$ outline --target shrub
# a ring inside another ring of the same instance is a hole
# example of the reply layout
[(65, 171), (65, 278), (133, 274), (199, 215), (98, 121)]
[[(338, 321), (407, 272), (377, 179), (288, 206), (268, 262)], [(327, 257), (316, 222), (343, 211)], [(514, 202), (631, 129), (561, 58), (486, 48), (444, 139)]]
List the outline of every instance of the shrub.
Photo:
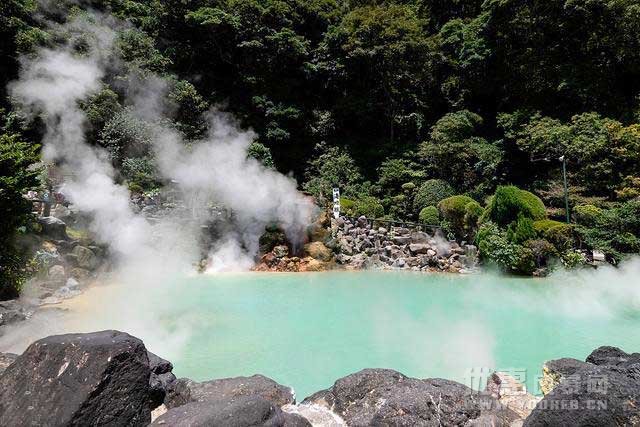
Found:
[(534, 221), (533, 226), (536, 231), (538, 235), (543, 236), (550, 229), (554, 227), (564, 225), (565, 223), (553, 220), (547, 219), (543, 219), (545, 220)]
[(518, 188), (514, 186), (502, 186), (497, 188), (496, 192), (492, 198), (485, 214), (486, 218), (500, 225), (505, 226), (517, 220), (519, 213), (525, 217), (534, 220), (543, 220), (546, 216), (546, 210), (544, 205), (540, 198), (529, 192)]
[(437, 204), (445, 198), (453, 196), (455, 193), (453, 189), (446, 181), (437, 179), (432, 179), (423, 183), (417, 190), (414, 200), (414, 211), (417, 213), (427, 206), (437, 206)]
[(581, 253), (577, 251), (573, 250), (569, 250), (564, 252), (561, 257), (561, 261), (564, 267), (568, 269), (573, 269), (581, 267), (586, 264), (586, 260), (585, 256)]
[(474, 235), (477, 228), (478, 223), (484, 211), (484, 210), (478, 202), (474, 201), (465, 205), (465, 214), (464, 219), (465, 227), (469, 236)]
[(424, 224), (431, 225), (439, 225), (440, 221), (439, 220), (439, 214), (438, 209), (434, 206), (427, 206), (420, 211), (419, 217), (419, 221)]
[(574, 246), (575, 242), (573, 230), (573, 226), (566, 224), (562, 224), (554, 226), (544, 232), (544, 237), (553, 244), (560, 252), (565, 251), (569, 249)]
[(520, 213), (516, 222), (513, 223), (508, 227), (507, 236), (510, 241), (516, 243), (521, 244), (527, 241), (535, 238), (537, 234), (532, 220), (526, 217)]
[(144, 189), (150, 189), (157, 185), (153, 161), (147, 157), (140, 158), (127, 158), (123, 160), (121, 169), (123, 175), (129, 183), (137, 185)]
[(551, 259), (558, 257), (558, 252), (554, 246), (548, 241), (543, 239), (536, 239), (527, 241), (524, 246), (532, 251), (537, 267), (544, 267), (549, 264)]
[(384, 208), (379, 199), (371, 196), (367, 196), (359, 199), (353, 200), (341, 198), (341, 210), (346, 216), (358, 217), (362, 215), (366, 216), (368, 218), (381, 218), (384, 214)]
[(487, 222), (481, 226), (478, 231), (476, 239), (479, 249), (481, 258), (487, 262), (494, 264), (506, 271), (517, 274), (527, 275), (531, 275), (536, 267), (535, 259), (533, 251), (529, 248), (510, 242), (507, 238), (506, 233), (493, 223)]
[(458, 237), (462, 237), (466, 235), (465, 218), (467, 204), (476, 203), (474, 200), (467, 196), (461, 195), (457, 195), (445, 199), (438, 203), (438, 209), (442, 218), (450, 224), (452, 228), (452, 232)]
[(599, 208), (593, 205), (579, 205), (574, 207), (573, 212), (575, 219), (578, 224), (590, 226), (595, 225), (598, 219), (602, 214), (602, 209)]
[(275, 163), (273, 159), (272, 154), (269, 148), (262, 144), (257, 142), (252, 142), (249, 146), (247, 150), (247, 157), (250, 157), (256, 159), (266, 167), (271, 169), (275, 169)]

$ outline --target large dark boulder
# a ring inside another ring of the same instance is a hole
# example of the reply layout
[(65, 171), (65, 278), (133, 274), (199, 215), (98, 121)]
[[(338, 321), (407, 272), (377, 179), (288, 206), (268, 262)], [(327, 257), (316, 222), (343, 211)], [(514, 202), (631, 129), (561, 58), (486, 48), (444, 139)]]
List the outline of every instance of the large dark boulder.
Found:
[(149, 381), (150, 393), (150, 404), (152, 409), (153, 409), (163, 404), (168, 391), (172, 388), (176, 378), (172, 371), (173, 367), (172, 363), (148, 351), (148, 355), (150, 370), (151, 372)]
[(66, 231), (66, 224), (61, 220), (52, 216), (47, 217), (42, 217), (38, 218), (38, 222), (42, 228), (42, 234), (47, 237), (57, 240), (67, 240), (68, 238)]
[(208, 400), (221, 400), (245, 396), (259, 396), (279, 406), (296, 402), (291, 388), (279, 384), (273, 380), (261, 375), (254, 375), (250, 377), (240, 377), (220, 379), (202, 382), (197, 382), (184, 378), (178, 379), (173, 385), (165, 400), (165, 404), (169, 409), (192, 402), (200, 402)]
[(616, 426), (640, 424), (640, 361), (637, 353), (628, 354), (614, 347), (602, 347), (591, 354), (587, 359), (587, 363), (578, 364), (572, 361), (574, 370), (561, 378), (560, 382), (543, 398), (525, 421), (524, 426), (530, 427), (539, 426)]
[(17, 354), (9, 353), (0, 353), (0, 374), (5, 371), (7, 367), (11, 365), (18, 357), (18, 355)]
[(7, 426), (38, 425), (60, 426), (65, 425), (115, 425), (142, 426), (150, 423), (149, 390), (150, 368), (146, 349), (142, 341), (125, 333), (114, 331), (103, 331), (93, 333), (50, 336), (35, 342), (0, 375), (0, 425)]
[(627, 354), (619, 348), (607, 346), (603, 346), (595, 350), (586, 358), (586, 362), (597, 365), (610, 366), (620, 366), (627, 367), (631, 365), (640, 363), (640, 353)]
[(456, 382), (440, 379), (416, 379), (407, 377), (393, 370), (381, 369), (367, 369), (337, 380), (331, 388), (316, 393), (304, 400), (302, 404), (317, 404), (331, 409), (346, 421), (348, 425), (362, 426), (369, 425), (404, 426), (466, 425), (507, 425), (519, 417), (511, 411), (500, 407), (496, 399), (485, 393), (472, 392), (470, 388)]
[(208, 400), (190, 403), (170, 410), (155, 420), (151, 425), (203, 427), (244, 427), (248, 426), (283, 427), (308, 427), (312, 426), (307, 420), (298, 415), (284, 413), (276, 404), (258, 396), (239, 396), (237, 397), (228, 397), (216, 400)]

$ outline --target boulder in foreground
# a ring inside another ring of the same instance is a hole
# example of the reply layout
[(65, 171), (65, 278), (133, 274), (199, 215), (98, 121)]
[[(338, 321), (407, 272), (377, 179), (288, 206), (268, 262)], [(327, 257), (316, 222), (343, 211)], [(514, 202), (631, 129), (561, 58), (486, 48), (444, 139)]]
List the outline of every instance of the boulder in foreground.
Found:
[(617, 348), (611, 347), (601, 347), (593, 352), (587, 359), (587, 363), (571, 363), (572, 369), (560, 379), (558, 384), (541, 400), (524, 423), (525, 427), (544, 426), (616, 426), (640, 424), (640, 353), (628, 354)]
[(506, 426), (519, 418), (515, 413), (503, 407), (490, 394), (472, 392), (469, 388), (456, 382), (440, 379), (416, 379), (407, 377), (395, 371), (386, 369), (367, 369), (337, 380), (331, 388), (318, 392), (304, 400), (302, 404), (316, 404), (330, 408), (349, 425), (425, 426), (440, 425), (479, 425)]
[(35, 342), (0, 375), (0, 425), (7, 426), (34, 425), (116, 425), (139, 426), (147, 425), (151, 421), (149, 403), (149, 383), (150, 371), (147, 351), (142, 341), (125, 333), (114, 331), (104, 331), (92, 333), (50, 336)]
[(256, 426), (275, 427), (311, 427), (310, 423), (301, 416), (283, 412), (279, 406), (261, 397), (255, 396), (249, 396), (229, 397), (217, 400), (207, 400), (189, 403), (172, 409), (154, 421), (151, 425), (203, 427), (215, 426), (236, 427)]

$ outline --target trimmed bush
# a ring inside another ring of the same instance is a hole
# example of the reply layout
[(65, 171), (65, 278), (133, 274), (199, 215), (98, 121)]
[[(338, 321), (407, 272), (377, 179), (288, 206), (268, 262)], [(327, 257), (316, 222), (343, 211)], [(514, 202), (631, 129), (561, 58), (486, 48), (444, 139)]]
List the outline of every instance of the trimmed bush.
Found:
[(517, 274), (526, 275), (531, 275), (536, 267), (536, 260), (533, 251), (529, 248), (510, 242), (507, 238), (506, 233), (495, 224), (491, 222), (487, 222), (480, 227), (477, 234), (476, 240), (481, 258), (486, 262), (496, 265), (505, 271)]
[(440, 222), (438, 209), (434, 206), (427, 206), (420, 211), (419, 217), (419, 221), (424, 224), (431, 225), (439, 225)]
[(341, 210), (346, 216), (358, 217), (362, 215), (366, 216), (368, 218), (381, 218), (384, 214), (384, 208), (378, 198), (370, 196), (359, 199), (353, 200), (342, 198), (340, 199), (341, 203)]
[(568, 250), (573, 247), (575, 243), (573, 226), (566, 224), (561, 223), (548, 229), (544, 232), (544, 238), (549, 241), (561, 252)]
[(456, 195), (442, 200), (438, 205), (438, 209), (442, 218), (451, 225), (451, 230), (457, 237), (461, 237), (465, 236), (466, 232), (465, 222), (466, 208), (468, 204), (477, 203), (472, 198), (462, 195)]
[(590, 226), (594, 226), (602, 214), (602, 209), (599, 208), (593, 205), (579, 205), (574, 207), (573, 212), (575, 219), (578, 224)]
[(528, 240), (524, 245), (527, 248), (531, 250), (535, 259), (537, 267), (544, 267), (548, 265), (552, 259), (558, 257), (558, 252), (554, 246), (548, 241), (543, 239)]
[(413, 206), (416, 213), (420, 212), (424, 208), (428, 206), (437, 206), (439, 202), (455, 194), (454, 190), (446, 181), (438, 179), (432, 179), (423, 183), (418, 189), (414, 198)]
[(533, 224), (534, 228), (539, 235), (542, 236), (550, 229), (557, 226), (565, 225), (565, 223), (553, 220), (547, 219), (543, 219), (545, 220), (534, 221)]
[(485, 217), (501, 226), (505, 226), (517, 220), (519, 214), (534, 221), (546, 218), (546, 210), (544, 205), (540, 198), (529, 192), (518, 188), (514, 186), (502, 186), (498, 187), (488, 206)]
[(517, 221), (513, 223), (508, 227), (507, 236), (510, 241), (516, 243), (521, 244), (536, 237), (537, 233), (534, 227), (533, 221), (519, 213)]
[(464, 219), (465, 227), (469, 235), (475, 234), (480, 218), (483, 214), (484, 210), (480, 204), (474, 200), (473, 202), (468, 203), (465, 207), (465, 214)]

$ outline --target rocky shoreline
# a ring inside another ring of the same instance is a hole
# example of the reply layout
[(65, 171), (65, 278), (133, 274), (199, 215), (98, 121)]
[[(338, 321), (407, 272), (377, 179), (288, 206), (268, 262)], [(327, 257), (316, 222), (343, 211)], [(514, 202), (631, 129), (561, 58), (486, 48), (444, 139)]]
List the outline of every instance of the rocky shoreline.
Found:
[(583, 362), (571, 358), (547, 362), (544, 368), (543, 389), (545, 395), (540, 399), (530, 396), (513, 378), (497, 372), (488, 379), (486, 391), (476, 392), (459, 383), (442, 379), (415, 379), (389, 369), (366, 369), (339, 379), (328, 389), (319, 391), (297, 403), (293, 390), (261, 375), (219, 379), (200, 382), (174, 377), (172, 364), (148, 351), (141, 340), (120, 331), (102, 331), (93, 333), (50, 336), (35, 342), (21, 355), (0, 354), (0, 425), (40, 425), (219, 426), (357, 426), (376, 425), (399, 426), (470, 426), (633, 425), (640, 422), (640, 353), (627, 354), (614, 347), (600, 347)]

